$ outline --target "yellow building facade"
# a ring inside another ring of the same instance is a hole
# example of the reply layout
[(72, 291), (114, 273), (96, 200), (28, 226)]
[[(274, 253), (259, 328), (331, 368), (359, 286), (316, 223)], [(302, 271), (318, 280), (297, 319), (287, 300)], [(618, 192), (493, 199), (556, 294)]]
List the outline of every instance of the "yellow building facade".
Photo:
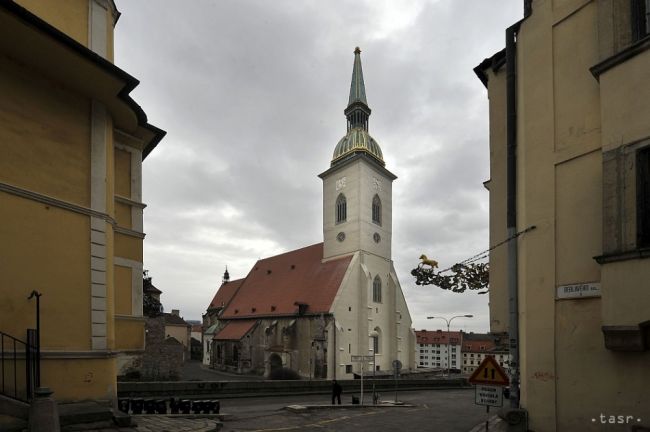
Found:
[(40, 292), (41, 385), (52, 388), (57, 400), (114, 400), (116, 396), (116, 378), (120, 358), (144, 350), (144, 320), (142, 316), (142, 251), (143, 243), (142, 162), (166, 133), (149, 124), (144, 111), (127, 95), (139, 82), (113, 64), (113, 31), (119, 15), (112, 0), (67, 0), (63, 2), (21, 0), (0, 3), (0, 182), (0, 331), (22, 340), (28, 328), (35, 328), (36, 316), (34, 299), (27, 300), (33, 290)]
[(518, 289), (519, 361), (521, 381), (521, 407), (527, 410), (530, 431), (575, 431), (630, 430), (634, 426), (650, 427), (650, 405), (647, 400), (650, 375), (650, 123), (650, 4), (643, 0), (534, 0), (525, 2), (525, 18), (508, 30), (511, 46), (481, 63), (474, 71), (488, 88), (490, 124), (490, 244), (495, 244), (509, 237), (507, 207), (509, 142), (514, 146), (514, 206), (517, 233), (534, 226), (516, 241), (515, 266), (508, 268), (508, 247), (495, 248), (490, 257), (490, 315), (492, 332), (510, 331), (508, 273), (514, 276)]

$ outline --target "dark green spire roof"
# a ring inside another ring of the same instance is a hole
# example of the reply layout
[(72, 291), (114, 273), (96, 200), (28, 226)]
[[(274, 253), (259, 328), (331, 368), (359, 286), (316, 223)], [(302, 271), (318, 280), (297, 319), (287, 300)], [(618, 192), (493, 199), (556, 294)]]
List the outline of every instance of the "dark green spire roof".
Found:
[(351, 105), (355, 102), (361, 102), (367, 105), (363, 75), (361, 61), (360, 56), (361, 50), (357, 46), (354, 52), (355, 56), (353, 70), (349, 99), (348, 105)]
[(335, 149), (332, 160), (332, 166), (337, 164), (356, 154), (363, 153), (367, 154), (373, 157), (379, 164), (384, 165), (383, 156), (380, 148), (377, 142), (369, 135), (368, 130), (369, 118), (371, 111), (367, 104), (366, 96), (360, 57), (361, 50), (356, 46), (351, 86), (348, 107), (344, 110), (347, 120), (347, 134), (340, 140)]
[(353, 128), (360, 127), (367, 131), (368, 129), (368, 121), (371, 111), (367, 104), (364, 82), (360, 57), (361, 50), (357, 46), (354, 51), (355, 56), (350, 91), (349, 102), (347, 108), (343, 111), (348, 120), (348, 130)]

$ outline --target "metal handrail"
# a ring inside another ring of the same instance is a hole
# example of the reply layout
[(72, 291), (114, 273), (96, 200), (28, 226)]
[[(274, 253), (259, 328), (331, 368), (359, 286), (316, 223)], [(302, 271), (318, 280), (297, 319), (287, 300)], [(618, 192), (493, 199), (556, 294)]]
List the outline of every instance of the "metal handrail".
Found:
[[(0, 331), (0, 394), (20, 401), (29, 402), (33, 397), (35, 388), (38, 384), (40, 380), (40, 372), (38, 366), (38, 346), (34, 343), (30, 343), (30, 341), (35, 341), (35, 330), (27, 329), (27, 342), (6, 333)], [(18, 379), (19, 375), (19, 370), (18, 361), (24, 359), (24, 389), (20, 392)], [(7, 372), (11, 373), (11, 369), (13, 369), (13, 377), (9, 374), (9, 379), (13, 378), (13, 387), (11, 390), (7, 384)], [(11, 349), (5, 351), (5, 339), (7, 339)], [(13, 362), (13, 368), (6, 366), (7, 362)], [(19, 349), (22, 345), (23, 349)]]

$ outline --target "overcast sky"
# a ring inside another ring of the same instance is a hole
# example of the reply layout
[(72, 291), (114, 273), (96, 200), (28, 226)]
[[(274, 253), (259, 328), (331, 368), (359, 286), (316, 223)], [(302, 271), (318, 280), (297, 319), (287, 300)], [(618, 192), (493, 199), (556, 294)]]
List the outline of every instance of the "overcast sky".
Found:
[(369, 131), (382, 148), (387, 168), (399, 177), (393, 184), (393, 258), (416, 330), (442, 328), (443, 320), (427, 321), (426, 315), (474, 314), (475, 318), (454, 320), (452, 330), (488, 331), (487, 295), (449, 293), (433, 286), (418, 287), (410, 274), (422, 252), (438, 260), (442, 269), (488, 248), (488, 193), (481, 184), (489, 178), (488, 117), (488, 94), (471, 69), (505, 46), (505, 28), (521, 18), (523, 0), (295, 1), (283, 0), (171, 1), (117, 1), (122, 14), (115, 30), (115, 63), (142, 82), (131, 94), (147, 113), (150, 122), (169, 133), (143, 164), (143, 198), (146, 204), (144, 264), (156, 286), (164, 292), (161, 299), (167, 311), (178, 308), (185, 319), (200, 319), (220, 284), (226, 265), (233, 279), (245, 277), (256, 260), (322, 241), (322, 181), (316, 176), (328, 168), (335, 145), (347, 130), (343, 111), (347, 104), (355, 46), (360, 46), (368, 104), (372, 110)]

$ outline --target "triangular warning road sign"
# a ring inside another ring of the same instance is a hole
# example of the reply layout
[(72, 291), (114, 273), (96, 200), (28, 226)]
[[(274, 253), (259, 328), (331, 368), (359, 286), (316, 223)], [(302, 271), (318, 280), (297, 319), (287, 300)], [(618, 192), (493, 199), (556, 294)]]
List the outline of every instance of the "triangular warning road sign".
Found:
[(492, 356), (486, 356), (468, 380), (470, 384), (477, 384), (501, 386), (509, 385), (509, 378), (504, 370)]

